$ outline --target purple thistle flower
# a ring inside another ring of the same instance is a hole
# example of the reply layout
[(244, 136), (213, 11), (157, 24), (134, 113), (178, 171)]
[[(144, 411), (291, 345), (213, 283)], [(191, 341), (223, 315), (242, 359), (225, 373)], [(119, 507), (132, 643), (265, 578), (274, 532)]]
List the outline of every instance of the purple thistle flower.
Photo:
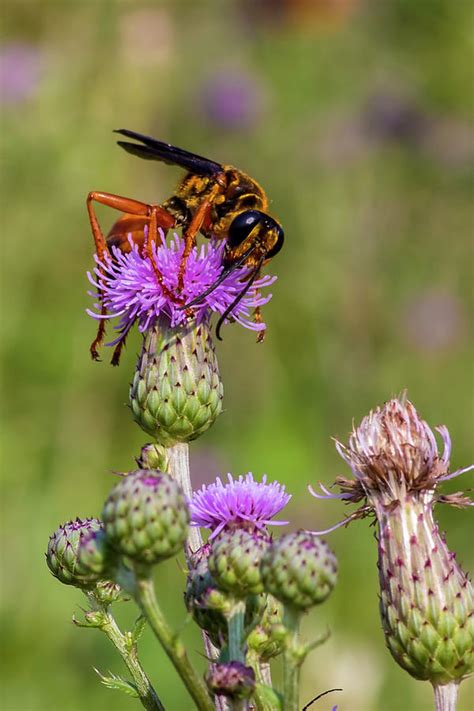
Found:
[(231, 474), (227, 475), (228, 483), (224, 484), (218, 476), (215, 483), (203, 487), (194, 493), (190, 502), (191, 526), (198, 526), (211, 529), (211, 539), (229, 524), (234, 523), (243, 525), (249, 524), (258, 529), (262, 529), (267, 525), (285, 525), (289, 521), (272, 521), (273, 517), (286, 506), (291, 497), (277, 481), (267, 484), (267, 478), (265, 474), (260, 482), (256, 482), (250, 472), (245, 477), (241, 476), (235, 481)]
[(37, 91), (42, 68), (42, 59), (39, 49), (33, 45), (25, 42), (12, 42), (0, 45), (0, 103), (4, 105), (17, 105), (31, 98)]
[(224, 130), (234, 130), (254, 128), (263, 114), (266, 102), (265, 89), (253, 75), (244, 71), (234, 70), (228, 67), (220, 70), (207, 78), (199, 88), (199, 103), (205, 119), (211, 124)]
[[(194, 247), (187, 260), (182, 291), (178, 291), (178, 275), (185, 242), (175, 233), (168, 245), (162, 234), (162, 244), (153, 246), (156, 264), (163, 277), (164, 286), (176, 297), (176, 302), (163, 292), (148, 258), (140, 254), (138, 246), (130, 239), (131, 251), (127, 254), (113, 246), (111, 255), (102, 260), (95, 255), (96, 266), (93, 273), (88, 272), (88, 280), (97, 289), (97, 293), (89, 292), (95, 298), (102, 296), (107, 315), (102, 315), (100, 301), (95, 302), (94, 309), (87, 309), (88, 314), (98, 320), (120, 318), (116, 328), (120, 334), (117, 339), (106, 345), (114, 345), (122, 340), (136, 321), (142, 334), (155, 324), (160, 316), (168, 317), (171, 328), (184, 324), (190, 319), (181, 304), (190, 302), (213, 284), (222, 272), (222, 260), (225, 244), (223, 240), (210, 242), (200, 247)], [(205, 320), (212, 312), (223, 314), (237, 296), (245, 288), (251, 269), (239, 268), (233, 272), (198, 304), (192, 307), (198, 324)], [(258, 290), (273, 284), (276, 278), (266, 275), (255, 280), (249, 292), (235, 305), (230, 317), (245, 327), (254, 331), (265, 330), (265, 322), (255, 323), (251, 320), (251, 309), (267, 304), (272, 295), (262, 296)]]

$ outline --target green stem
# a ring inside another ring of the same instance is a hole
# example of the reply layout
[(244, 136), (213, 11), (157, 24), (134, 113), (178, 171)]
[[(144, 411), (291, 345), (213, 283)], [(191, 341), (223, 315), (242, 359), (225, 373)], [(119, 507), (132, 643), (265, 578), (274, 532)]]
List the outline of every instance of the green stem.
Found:
[[(193, 491), (192, 487), (189, 460), (189, 445), (186, 443), (180, 443), (168, 448), (169, 464), (169, 473), (174, 477), (181, 487), (189, 501), (192, 497)], [(190, 528), (185, 548), (185, 554), (188, 562), (192, 553), (200, 549), (203, 545), (203, 541), (199, 527), (194, 526)], [(206, 655), (209, 660), (216, 660), (219, 656), (219, 649), (212, 644), (206, 631), (201, 630)], [(223, 697), (217, 697), (215, 701), (216, 705), (216, 711), (226, 711), (228, 705)]]
[(284, 692), (284, 711), (298, 711), (299, 707), (299, 693), (300, 671), (303, 660), (299, 651), (299, 629), (301, 614), (299, 611), (293, 610), (285, 605), (284, 612), (283, 623), (289, 634), (285, 646), (283, 662)]
[[(190, 475), (189, 458), (189, 445), (186, 443), (181, 443), (173, 446), (168, 449), (170, 473), (176, 480), (181, 487), (185, 495), (189, 500), (192, 498), (193, 492)], [(202, 548), (203, 542), (199, 526), (190, 526), (186, 549), (186, 557)]]
[(253, 698), (253, 700), (257, 711), (274, 711), (274, 706), (270, 700), (265, 697), (259, 687), (266, 686), (271, 686), (271, 678), (269, 685), (265, 668), (270, 666), (260, 662), (258, 654), (254, 651), (250, 650), (247, 654), (247, 663), (254, 669), (257, 686)]
[(249, 708), (247, 699), (235, 699), (230, 701), (230, 707), (231, 711), (245, 711)]
[(245, 655), (243, 651), (244, 635), (244, 628), (245, 610), (246, 608), (245, 601), (236, 601), (227, 619), (228, 633), (229, 638), (228, 645), (229, 657), (230, 661), (237, 661), (245, 664)]
[(127, 637), (122, 633), (113, 616), (109, 611), (104, 610), (105, 619), (104, 624), (99, 627), (104, 632), (120, 654), (131, 675), (141, 702), (144, 708), (148, 711), (165, 711), (164, 707), (157, 695), (138, 659), (136, 645), (127, 644)]
[(436, 711), (456, 711), (458, 693), (459, 689), (459, 683), (455, 682), (452, 682), (445, 685), (434, 685), (435, 705)]
[(198, 675), (192, 666), (188, 658), (183, 644), (171, 629), (166, 621), (158, 604), (152, 579), (148, 574), (138, 574), (136, 582), (135, 599), (142, 610), (155, 634), (175, 668), (178, 672), (195, 703), (199, 711), (214, 711), (214, 707), (203, 680)]

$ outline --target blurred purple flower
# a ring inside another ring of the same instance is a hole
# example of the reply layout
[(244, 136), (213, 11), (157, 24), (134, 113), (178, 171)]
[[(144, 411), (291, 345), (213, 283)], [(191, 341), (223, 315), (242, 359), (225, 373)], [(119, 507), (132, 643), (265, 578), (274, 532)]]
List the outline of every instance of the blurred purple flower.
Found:
[(21, 42), (13, 42), (0, 46), (0, 102), (5, 105), (12, 105), (20, 103), (30, 98), (36, 91), (40, 75), (41, 59), (39, 50), (33, 45)]
[(265, 101), (264, 92), (256, 79), (246, 72), (240, 72), (229, 69), (220, 71), (205, 80), (199, 91), (199, 102), (203, 115), (208, 122), (217, 127), (227, 130), (251, 128), (257, 123), (262, 114)]
[(403, 316), (403, 326), (408, 341), (418, 349), (425, 352), (439, 352), (454, 346), (462, 340), (466, 327), (466, 318), (462, 304), (456, 296), (446, 291), (430, 290), (416, 296), (406, 307)]
[(221, 530), (231, 523), (236, 523), (241, 525), (250, 524), (257, 529), (261, 529), (268, 525), (285, 525), (288, 521), (272, 521), (273, 517), (286, 506), (291, 497), (277, 481), (267, 485), (267, 479), (265, 474), (260, 482), (256, 482), (249, 472), (245, 477), (241, 476), (236, 480), (228, 473), (228, 484), (224, 484), (219, 477), (215, 483), (203, 487), (194, 493), (190, 503), (191, 521), (191, 526), (198, 526), (211, 529), (211, 538), (215, 537)]
[[(107, 257), (102, 261), (95, 255), (96, 267), (93, 274), (88, 272), (89, 281), (98, 291), (88, 293), (95, 298), (102, 296), (107, 315), (101, 314), (101, 304), (98, 300), (94, 305), (94, 310), (87, 309), (88, 314), (97, 320), (121, 318), (116, 328), (120, 334), (110, 345), (119, 343), (137, 320), (140, 332), (144, 332), (156, 323), (159, 316), (167, 316), (172, 327), (188, 322), (187, 309), (182, 308), (183, 303), (188, 303), (201, 294), (216, 281), (222, 271), (222, 258), (225, 241), (212, 241), (200, 247), (194, 247), (188, 259), (184, 275), (183, 289), (178, 292), (178, 275), (185, 241), (175, 234), (168, 244), (164, 238), (160, 245), (154, 248), (156, 264), (163, 277), (164, 286), (177, 298), (177, 302), (164, 293), (157, 279), (150, 261), (146, 256), (141, 256), (138, 247), (130, 240), (132, 251), (126, 254), (116, 248), (112, 248), (112, 257)], [(193, 309), (197, 322), (201, 323), (213, 312), (223, 314), (246, 285), (249, 272), (248, 268), (239, 268), (232, 273), (197, 305)], [(265, 323), (256, 323), (251, 320), (251, 309), (265, 305), (271, 298), (271, 294), (263, 297), (258, 290), (274, 283), (277, 278), (266, 275), (256, 280), (249, 291), (233, 309), (230, 316), (243, 326), (254, 331), (265, 330)]]
[(362, 124), (369, 139), (384, 142), (395, 142), (411, 144), (417, 144), (423, 135), (429, 128), (430, 120), (414, 99), (394, 92), (381, 92), (370, 97), (362, 117)]

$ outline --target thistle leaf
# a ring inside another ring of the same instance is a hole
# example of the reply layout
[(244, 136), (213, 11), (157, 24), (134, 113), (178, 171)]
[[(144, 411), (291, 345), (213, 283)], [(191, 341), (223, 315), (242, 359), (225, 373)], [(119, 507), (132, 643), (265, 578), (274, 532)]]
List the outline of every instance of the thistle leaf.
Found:
[(140, 615), (135, 622), (132, 632), (132, 638), (134, 643), (137, 643), (141, 636), (145, 628), (147, 623), (146, 618), (142, 615)]
[(109, 672), (109, 676), (104, 675), (96, 668), (94, 670), (98, 675), (100, 677), (101, 681), (107, 688), (121, 691), (127, 695), (138, 699), (139, 695), (137, 688), (133, 683), (126, 680)]

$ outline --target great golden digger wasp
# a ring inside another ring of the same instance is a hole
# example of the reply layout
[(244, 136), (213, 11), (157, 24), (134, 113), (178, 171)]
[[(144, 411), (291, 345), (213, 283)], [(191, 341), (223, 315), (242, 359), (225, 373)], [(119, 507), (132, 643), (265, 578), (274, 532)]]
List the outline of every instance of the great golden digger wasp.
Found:
[[(118, 140), (118, 145), (131, 154), (147, 160), (156, 160), (184, 168), (187, 172), (172, 196), (161, 204), (149, 204), (105, 192), (90, 192), (87, 199), (87, 206), (98, 258), (103, 260), (114, 246), (125, 252), (131, 251), (130, 239), (151, 262), (157, 279), (167, 296), (186, 309), (197, 304), (223, 281), (229, 273), (241, 267), (250, 269), (245, 287), (220, 318), (215, 332), (219, 338), (220, 327), (257, 278), (263, 265), (280, 251), (284, 241), (283, 229), (277, 221), (267, 213), (268, 199), (263, 189), (254, 179), (232, 166), (224, 165), (163, 142), (127, 129), (120, 129), (115, 132), (136, 142)], [(198, 232), (208, 238), (226, 239), (221, 273), (216, 281), (203, 293), (187, 304), (178, 293), (182, 287), (186, 262), (195, 244)], [(154, 256), (153, 245), (161, 241), (160, 231), (166, 232), (173, 227), (181, 227), (185, 244), (178, 275), (178, 289), (176, 294), (171, 294), (164, 284)], [(106, 238), (102, 232), (93, 208), (96, 202), (126, 213), (114, 223)], [(90, 350), (93, 359), (98, 359), (97, 349), (104, 337), (105, 323), (103, 318)], [(256, 308), (255, 319), (261, 318)]]

